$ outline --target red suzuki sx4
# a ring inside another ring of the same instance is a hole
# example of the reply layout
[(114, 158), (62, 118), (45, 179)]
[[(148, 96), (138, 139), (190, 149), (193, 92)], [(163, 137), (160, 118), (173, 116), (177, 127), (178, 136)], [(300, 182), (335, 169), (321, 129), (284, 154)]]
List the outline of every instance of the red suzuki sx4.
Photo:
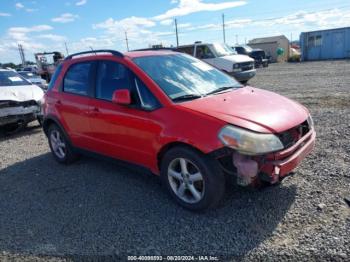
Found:
[(59, 66), (53, 76), (45, 96), (44, 111), (44, 130), (54, 157), (58, 162), (67, 164), (73, 162), (81, 152), (91, 152), (142, 166), (159, 175), (172, 197), (182, 206), (191, 210), (202, 210), (213, 207), (220, 202), (224, 194), (226, 177), (231, 175), (237, 177), (237, 183), (243, 186), (258, 186), (264, 184), (276, 184), (293, 171), (313, 149), (316, 135), (312, 119), (307, 109), (300, 104), (275, 93), (247, 86), (243, 86), (232, 77), (193, 57), (168, 50), (154, 51), (136, 51), (123, 54), (112, 50), (97, 50), (69, 55)]

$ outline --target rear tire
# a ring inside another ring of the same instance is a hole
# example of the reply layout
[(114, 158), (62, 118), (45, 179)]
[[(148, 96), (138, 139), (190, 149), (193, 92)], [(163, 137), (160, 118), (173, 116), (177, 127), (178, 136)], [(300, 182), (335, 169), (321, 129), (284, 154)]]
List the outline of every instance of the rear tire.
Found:
[(218, 162), (208, 156), (188, 147), (176, 147), (169, 150), (164, 156), (161, 163), (161, 177), (164, 184), (170, 194), (178, 204), (187, 209), (194, 211), (199, 211), (215, 207), (219, 204), (223, 197), (225, 192), (225, 177), (223, 172), (220, 167)]
[(63, 132), (60, 127), (59, 127), (55, 124), (51, 124), (49, 127), (48, 131), (48, 135), (49, 145), (52, 153), (56, 161), (63, 164), (68, 164), (73, 162), (78, 159), (78, 154), (75, 153), (73, 148), (69, 142), (67, 138)]

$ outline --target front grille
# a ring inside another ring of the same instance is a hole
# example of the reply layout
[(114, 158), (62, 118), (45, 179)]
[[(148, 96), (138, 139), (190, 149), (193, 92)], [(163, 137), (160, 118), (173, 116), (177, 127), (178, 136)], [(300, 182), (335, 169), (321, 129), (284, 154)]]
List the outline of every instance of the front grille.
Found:
[(282, 143), (284, 147), (284, 148), (288, 148), (292, 146), (296, 143), (305, 135), (310, 131), (310, 127), (307, 121), (304, 121), (303, 123), (293, 128), (279, 134), (278, 135), (278, 136)]
[(36, 101), (32, 100), (28, 100), (30, 101), (19, 102), (15, 101), (0, 101), (0, 108), (17, 107), (21, 106), (26, 107), (37, 105)]
[(254, 62), (245, 62), (243, 63), (239, 63), (239, 67), (240, 67), (242, 71), (246, 71), (251, 70), (254, 68)]

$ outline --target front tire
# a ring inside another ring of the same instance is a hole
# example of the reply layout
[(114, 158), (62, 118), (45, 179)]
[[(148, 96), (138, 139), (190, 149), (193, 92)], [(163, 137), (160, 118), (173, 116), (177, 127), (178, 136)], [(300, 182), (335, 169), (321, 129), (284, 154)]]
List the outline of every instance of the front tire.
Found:
[(185, 147), (176, 147), (168, 151), (163, 158), (161, 164), (161, 174), (162, 180), (170, 194), (178, 204), (187, 209), (194, 211), (198, 211), (212, 208), (218, 205), (224, 196), (225, 190), (225, 177), (218, 163), (213, 159), (193, 149)]
[(51, 124), (48, 130), (48, 135), (49, 145), (52, 153), (56, 161), (60, 163), (67, 164), (74, 162), (78, 157), (78, 156), (74, 151), (68, 140), (62, 130), (55, 124)]

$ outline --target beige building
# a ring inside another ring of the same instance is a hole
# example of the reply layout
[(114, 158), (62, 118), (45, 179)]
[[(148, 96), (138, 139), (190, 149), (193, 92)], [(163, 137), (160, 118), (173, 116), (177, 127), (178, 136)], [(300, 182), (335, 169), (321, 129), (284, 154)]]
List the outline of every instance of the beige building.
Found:
[[(269, 37), (261, 38), (256, 38), (254, 39), (249, 41), (248, 45), (253, 48), (259, 48), (265, 51), (267, 56), (271, 56), (271, 61), (274, 62), (284, 62), (288, 61), (289, 55), (289, 41), (287, 37), (283, 35), (278, 36)], [(284, 53), (281, 57), (277, 55), (277, 50), (278, 48), (282, 48), (284, 49)]]

